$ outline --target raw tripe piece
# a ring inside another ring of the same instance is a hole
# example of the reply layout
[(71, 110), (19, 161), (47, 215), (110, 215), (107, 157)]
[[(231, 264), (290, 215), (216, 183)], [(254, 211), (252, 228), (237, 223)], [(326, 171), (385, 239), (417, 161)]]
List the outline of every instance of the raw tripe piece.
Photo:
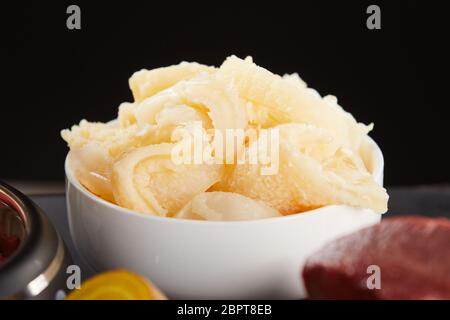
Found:
[[(187, 126), (193, 123), (199, 123), (202, 128), (208, 129), (212, 127), (211, 119), (204, 113), (196, 109), (186, 105), (174, 105), (162, 109), (155, 114), (154, 124), (149, 124), (145, 123), (141, 124), (135, 124), (139, 129), (138, 134), (148, 136), (147, 144), (157, 144), (165, 142), (171, 142), (173, 141), (172, 137), (175, 129)], [(119, 112), (119, 121), (127, 121), (120, 116), (131, 118), (131, 116), (127, 113), (132, 109), (128, 106), (121, 109), (122, 114)], [(132, 117), (134, 118), (134, 112)]]
[[(114, 201), (111, 184), (111, 172), (114, 161), (120, 157), (123, 153), (138, 147), (172, 141), (172, 134), (175, 128), (195, 121), (205, 120), (205, 124), (210, 120), (201, 113), (188, 107), (182, 106), (178, 106), (171, 108), (167, 108), (157, 115), (158, 119), (156, 125), (142, 126), (135, 124), (123, 127), (116, 122), (102, 123), (92, 123), (82, 119), (79, 125), (75, 125), (69, 130), (63, 130), (60, 135), (66, 140), (71, 150), (70, 157), (70, 164), (80, 182), (93, 193), (109, 201)], [(175, 118), (174, 114), (179, 114), (179, 118)]]
[(185, 125), (189, 123), (200, 121), (203, 128), (211, 128), (212, 126), (211, 119), (204, 113), (192, 107), (182, 104), (184, 105), (179, 105), (169, 106), (163, 109), (155, 115), (156, 124), (160, 126), (174, 126)]
[(300, 77), (298, 74), (299, 73), (294, 73), (290, 74), (284, 74), (282, 78), (292, 82), (294, 84), (301, 87), (302, 88), (307, 88), (307, 86), (306, 82), (302, 79)]
[(278, 217), (282, 215), (276, 210), (262, 203), (236, 193), (224, 192), (207, 192), (205, 193), (201, 193), (194, 197), (175, 217), (178, 218), (202, 220), (222, 221), (243, 220), (249, 220)]
[(143, 69), (134, 73), (129, 80), (129, 85), (134, 97), (135, 101), (139, 102), (157, 93), (174, 85), (180, 81), (189, 79), (203, 72), (207, 73), (211, 73), (215, 71), (215, 67), (210, 67), (205, 65), (193, 62), (192, 63), (186, 62), (181, 62), (180, 64), (167, 67), (158, 68), (150, 70)]
[(80, 182), (93, 193), (109, 201), (114, 201), (111, 186), (111, 168), (112, 164), (123, 152), (152, 142), (154, 138), (151, 132), (144, 132), (134, 125), (126, 128), (119, 128), (118, 124), (114, 122), (104, 123), (92, 123), (82, 119), (79, 125), (74, 125), (70, 130), (66, 129), (61, 132), (62, 137), (68, 144), (71, 150), (70, 157), (70, 164), (73, 169), (75, 174)]
[[(279, 126), (268, 130), (279, 130), (280, 134), (279, 161), (279, 172), (274, 175), (261, 175), (261, 164), (239, 164), (228, 170), (225, 179), (213, 186), (211, 190), (218, 191), (236, 192), (253, 199), (261, 201), (274, 208), (283, 214), (291, 214), (308, 210), (331, 204), (344, 204), (359, 207), (370, 208), (379, 213), (386, 212), (388, 196), (384, 188), (375, 182), (372, 176), (366, 169), (361, 159), (349, 149), (340, 147), (330, 133), (324, 129), (317, 128), (311, 125), (293, 124)], [(258, 142), (254, 142), (248, 150), (255, 147)]]
[(124, 102), (119, 105), (118, 115), (117, 120), (120, 127), (128, 127), (128, 126), (136, 124), (136, 119), (134, 114), (134, 110), (135, 110), (137, 103)]
[(213, 75), (202, 75), (187, 81), (182, 81), (171, 87), (151, 97), (146, 99), (136, 106), (134, 113), (138, 124), (152, 124), (156, 122), (156, 115), (164, 109), (168, 107), (179, 105), (186, 105), (196, 109), (208, 115), (212, 122), (214, 128), (219, 129), (230, 129), (245, 128), (247, 125), (247, 119), (245, 111), (245, 104), (234, 87), (223, 78)]
[(114, 202), (114, 198), (112, 193), (110, 177), (110, 170), (112, 162), (112, 158), (108, 154), (106, 148), (96, 142), (89, 142), (78, 148), (73, 148), (70, 153), (69, 164), (73, 170), (76, 177), (81, 184), (91, 192), (104, 199), (111, 202)]
[[(188, 106), (207, 117), (209, 122), (200, 116), (203, 125), (208, 129), (210, 125), (215, 129), (221, 131), (221, 136), (215, 135), (213, 139), (224, 139), (226, 135), (225, 131), (229, 129), (245, 129), (248, 125), (245, 102), (240, 98), (236, 89), (221, 77), (214, 75), (201, 75), (190, 80), (182, 81), (171, 87), (151, 97), (146, 99), (136, 106), (134, 113), (137, 123), (139, 126), (158, 123), (158, 115), (163, 114), (168, 108), (172, 108), (179, 105)], [(234, 149), (226, 149), (224, 157), (228, 159), (237, 158), (241, 150), (239, 146)], [(226, 141), (222, 140), (222, 143), (225, 147)]]
[[(166, 107), (155, 115), (155, 125), (139, 125), (134, 122), (122, 123), (114, 121), (107, 123), (93, 123), (83, 120), (69, 130), (62, 130), (62, 138), (67, 141), (71, 149), (70, 164), (80, 182), (90, 191), (108, 201), (114, 201), (111, 183), (111, 171), (113, 162), (126, 151), (143, 146), (171, 142), (173, 133), (176, 128), (198, 121), (202, 122), (204, 128), (211, 128), (211, 121), (208, 116), (196, 109), (183, 105)], [(129, 113), (133, 105), (129, 104), (121, 104), (119, 114)], [(130, 118), (129, 114), (126, 117)]]
[(318, 127), (328, 129), (342, 146), (357, 150), (366, 134), (371, 130), (371, 126), (357, 123), (351, 114), (344, 111), (337, 103), (337, 99), (332, 96), (321, 98), (316, 91), (305, 87), (299, 79), (295, 80), (290, 76), (283, 78), (253, 63), (250, 57), (244, 60), (232, 56), (227, 58), (217, 72), (217, 74), (226, 78), (235, 85), (243, 99), (251, 102), (255, 108), (262, 108), (267, 114), (266, 119), (259, 124), (263, 127), (269, 127), (277, 124), (294, 122), (312, 124)]
[(169, 216), (176, 213), (196, 195), (207, 190), (210, 186), (219, 181), (222, 175), (222, 166), (202, 164), (175, 164), (171, 157), (175, 144), (163, 143), (164, 144), (151, 145), (135, 149), (126, 153), (117, 161), (113, 164), (112, 175), (113, 192), (116, 203), (123, 207), (144, 213), (162, 216)]

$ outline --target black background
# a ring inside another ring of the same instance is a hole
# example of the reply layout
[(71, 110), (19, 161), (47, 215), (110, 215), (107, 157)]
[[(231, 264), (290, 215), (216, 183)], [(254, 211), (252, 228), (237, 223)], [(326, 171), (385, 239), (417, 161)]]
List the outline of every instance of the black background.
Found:
[[(131, 99), (127, 80), (133, 72), (144, 67), (151, 68), (178, 63), (183, 60), (219, 65), (230, 53), (242, 57), (252, 55), (256, 63), (278, 73), (298, 72), (307, 83), (322, 94), (335, 94), (345, 109), (353, 113), (358, 120), (366, 123), (375, 122), (375, 128), (371, 135), (382, 147), (386, 160), (385, 181), (387, 185), (438, 183), (450, 182), (448, 119), (446, 115), (449, 107), (447, 62), (449, 37), (446, 13), (440, 2), (421, 1), (350, 1), (234, 2), (198, 1), (161, 3), (153, 1), (75, 1), (18, 2), (1, 5), (1, 47), (2, 55), (0, 108), (1, 112), (0, 136), (2, 144), (0, 158), (0, 179), (63, 180), (63, 163), (67, 148), (58, 132), (84, 118), (93, 121), (105, 121), (115, 117), (119, 103)], [(81, 7), (82, 30), (71, 31), (66, 28), (66, 7), (74, 3)], [(369, 4), (378, 4), (381, 8), (382, 30), (366, 29), (366, 9)]]

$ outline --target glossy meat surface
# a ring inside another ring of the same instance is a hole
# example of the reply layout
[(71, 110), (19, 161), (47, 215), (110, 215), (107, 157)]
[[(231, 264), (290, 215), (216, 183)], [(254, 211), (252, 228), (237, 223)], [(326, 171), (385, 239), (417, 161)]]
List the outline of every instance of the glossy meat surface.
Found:
[[(426, 218), (410, 216), (412, 217), (386, 218), (378, 225), (364, 229), (328, 244), (310, 257), (303, 270), (303, 277), (310, 298), (315, 299), (450, 299), (450, 220), (443, 218)], [(379, 275), (378, 281), (375, 274)]]

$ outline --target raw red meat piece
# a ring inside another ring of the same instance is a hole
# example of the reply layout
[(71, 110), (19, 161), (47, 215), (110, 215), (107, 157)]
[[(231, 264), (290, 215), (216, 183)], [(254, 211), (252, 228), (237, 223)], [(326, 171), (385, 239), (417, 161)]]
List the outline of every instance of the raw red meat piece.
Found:
[[(303, 278), (310, 298), (315, 299), (450, 299), (450, 220), (443, 218), (401, 217), (384, 219), (380, 224), (359, 231), (330, 243), (314, 254), (308, 259), (303, 270)], [(380, 289), (375, 288), (369, 289), (367, 283), (375, 284), (372, 270), (367, 271), (369, 266), (378, 266), (380, 273)]]

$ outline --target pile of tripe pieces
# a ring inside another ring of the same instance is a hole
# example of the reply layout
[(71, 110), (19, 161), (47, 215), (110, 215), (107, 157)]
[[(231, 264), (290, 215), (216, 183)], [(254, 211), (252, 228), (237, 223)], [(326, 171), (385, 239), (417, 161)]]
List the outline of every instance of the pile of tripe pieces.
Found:
[[(83, 120), (69, 130), (62, 130), (62, 136), (71, 149), (69, 159), (72, 170), (81, 184), (95, 195), (126, 208), (150, 215), (205, 220), (248, 220), (294, 214), (329, 205), (346, 205), (371, 209), (379, 213), (386, 213), (388, 198), (387, 191), (373, 179), (371, 166), (362, 152), (370, 141), (367, 134), (373, 127), (359, 123), (339, 106), (334, 96), (321, 97), (315, 90), (307, 87), (297, 74), (280, 76), (254, 64), (250, 56), (244, 60), (231, 55), (219, 68), (185, 62), (167, 67), (136, 72), (128, 81), (135, 101), (119, 105), (118, 119), (107, 123), (94, 123)], [(194, 134), (200, 130), (207, 133), (201, 140), (203, 154), (217, 160), (217, 154), (227, 158), (223, 161), (174, 161), (174, 150), (194, 150), (185, 147), (194, 140), (186, 132)], [(231, 157), (228, 150), (219, 150), (220, 143), (227, 135), (225, 131), (252, 132), (254, 137), (245, 135), (243, 144), (236, 143)], [(274, 171), (264, 173), (262, 169), (270, 167), (271, 162), (277, 161)], [(256, 147), (258, 156), (246, 158)], [(271, 142), (265, 148), (260, 139)], [(265, 150), (265, 157), (258, 157)]]

